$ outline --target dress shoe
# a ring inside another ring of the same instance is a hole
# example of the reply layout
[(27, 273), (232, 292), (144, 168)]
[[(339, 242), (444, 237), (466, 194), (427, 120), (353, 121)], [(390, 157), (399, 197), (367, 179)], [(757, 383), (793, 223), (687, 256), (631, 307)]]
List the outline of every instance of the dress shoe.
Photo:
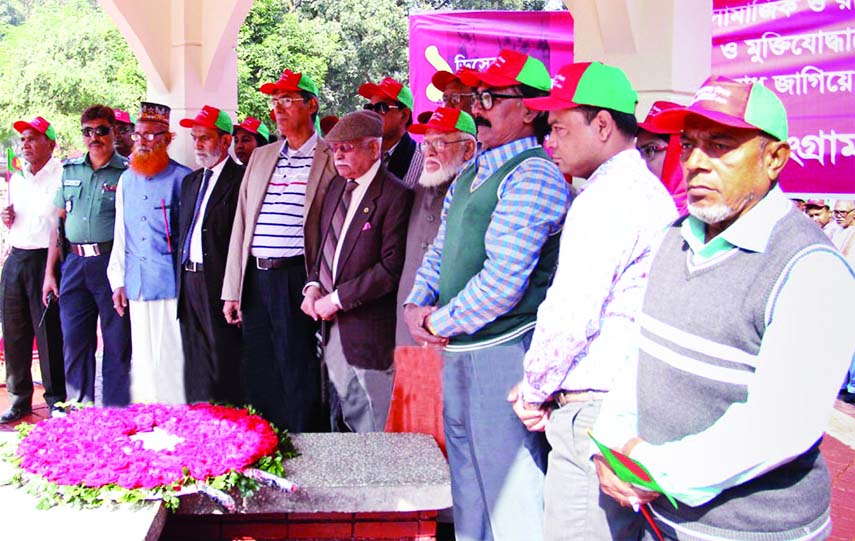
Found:
[(67, 413), (66, 409), (60, 406), (51, 406), (50, 411), (50, 418), (57, 418), (66, 417)]
[(838, 398), (844, 402), (850, 404), (855, 404), (855, 393), (851, 393), (845, 390), (838, 393)]
[(18, 420), (31, 413), (31, 408), (24, 409), (24, 408), (11, 407), (11, 408), (1, 415), (0, 416), (0, 424), (4, 424), (14, 422)]

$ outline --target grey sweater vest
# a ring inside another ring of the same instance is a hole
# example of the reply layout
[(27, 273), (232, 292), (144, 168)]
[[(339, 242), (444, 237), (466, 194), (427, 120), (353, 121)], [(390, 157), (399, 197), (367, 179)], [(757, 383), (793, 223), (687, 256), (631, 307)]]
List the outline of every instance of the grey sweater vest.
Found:
[[(663, 354), (678, 355), (691, 359), (688, 366), (713, 374), (723, 368), (748, 378), (755, 371), (753, 366), (703, 354), (680, 346), (669, 340), (667, 332), (657, 332), (659, 325), (643, 323), (649, 318), (703, 339), (740, 350), (752, 356), (758, 355), (767, 323), (767, 308), (794, 262), (807, 253), (818, 251), (834, 251), (826, 236), (793, 208), (774, 226), (766, 253), (755, 253), (739, 249), (704, 265), (692, 267), (688, 260), (690, 252), (680, 233), (680, 220), (670, 229), (652, 265), (649, 284), (642, 311), (642, 335), (638, 371), (638, 428), (640, 437), (654, 444), (662, 444), (704, 431), (720, 418), (731, 404), (747, 401), (747, 387), (739, 377), (716, 379), (676, 368), (660, 358)], [(794, 459), (757, 478), (726, 490), (710, 501), (697, 507), (682, 505), (676, 510), (662, 497), (653, 503), (656, 514), (698, 535), (675, 531), (665, 523), (662, 530), (680, 540), (719, 539), (761, 541), (822, 539), (831, 530), (827, 520), (830, 501), (830, 482), (827, 468), (816, 444)]]

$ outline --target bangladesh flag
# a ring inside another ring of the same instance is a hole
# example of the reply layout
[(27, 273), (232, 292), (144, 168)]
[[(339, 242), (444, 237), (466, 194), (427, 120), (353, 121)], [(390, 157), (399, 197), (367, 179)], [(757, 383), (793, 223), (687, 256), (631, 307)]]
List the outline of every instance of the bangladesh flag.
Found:
[(23, 173), (23, 166), (20, 159), (16, 156), (14, 151), (10, 146), (7, 150), (7, 168), (10, 174), (15, 173)]
[(589, 430), (588, 435), (592, 439), (611, 468), (620, 480), (643, 488), (663, 494), (676, 509), (678, 507), (675, 499), (664, 491), (653, 478), (645, 466), (622, 453), (612, 449), (606, 446), (597, 440)]

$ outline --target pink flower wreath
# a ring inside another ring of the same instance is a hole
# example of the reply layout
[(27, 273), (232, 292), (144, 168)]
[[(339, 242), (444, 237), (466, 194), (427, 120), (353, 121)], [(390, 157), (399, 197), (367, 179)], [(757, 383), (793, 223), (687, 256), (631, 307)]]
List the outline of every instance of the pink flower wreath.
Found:
[[(128, 489), (152, 489), (179, 482), (188, 477), (202, 481), (234, 471), (240, 472), (260, 459), (277, 451), (279, 438), (268, 422), (246, 410), (206, 404), (184, 405), (136, 404), (123, 409), (89, 407), (70, 412), (67, 417), (45, 420), (36, 425), (18, 445), (17, 453), (21, 458), (20, 468), (59, 485), (80, 485), (88, 487), (101, 487), (112, 484)], [(167, 443), (151, 445), (145, 440), (153, 434)]]

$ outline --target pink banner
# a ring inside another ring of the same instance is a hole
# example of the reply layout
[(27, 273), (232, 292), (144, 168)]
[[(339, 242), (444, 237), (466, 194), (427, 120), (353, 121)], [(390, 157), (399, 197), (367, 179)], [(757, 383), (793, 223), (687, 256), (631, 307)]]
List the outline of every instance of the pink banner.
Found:
[(713, 27), (712, 72), (740, 80), (761, 81), (783, 100), (789, 115), (791, 158), (781, 177), (781, 188), (793, 195), (835, 196), (855, 193), (855, 94), (852, 87), (855, 74), (855, 0), (714, 0)]
[(431, 84), (431, 78), (437, 70), (455, 71), (464, 66), (481, 70), (491, 63), (502, 49), (511, 49), (524, 52), (544, 62), (550, 74), (554, 75), (561, 66), (573, 62), (573, 22), (569, 12), (540, 12), (463, 11), (410, 15), (409, 20), (410, 52), (410, 82), (414, 97), (414, 114), (436, 109), (442, 94)]

